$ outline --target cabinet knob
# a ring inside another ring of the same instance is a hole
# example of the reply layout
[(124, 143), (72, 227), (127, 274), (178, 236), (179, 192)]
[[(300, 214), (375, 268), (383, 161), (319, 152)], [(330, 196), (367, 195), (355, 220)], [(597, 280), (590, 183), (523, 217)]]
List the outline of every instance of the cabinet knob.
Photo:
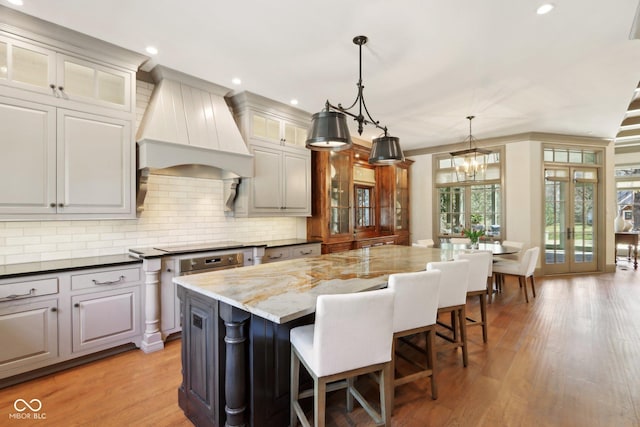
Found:
[(51, 310), (51, 312), (57, 312), (58, 311), (56, 307), (52, 307)]
[(59, 207), (64, 207), (64, 204), (63, 203), (59, 203), (58, 206)]
[(64, 91), (64, 87), (62, 86), (58, 86), (58, 90), (62, 92)]
[(56, 206), (56, 204), (54, 203), (50, 203), (50, 205), (48, 205), (52, 208), (55, 208)]
[(80, 304), (79, 303), (75, 303), (74, 306), (74, 307), (79, 308), (80, 306)]

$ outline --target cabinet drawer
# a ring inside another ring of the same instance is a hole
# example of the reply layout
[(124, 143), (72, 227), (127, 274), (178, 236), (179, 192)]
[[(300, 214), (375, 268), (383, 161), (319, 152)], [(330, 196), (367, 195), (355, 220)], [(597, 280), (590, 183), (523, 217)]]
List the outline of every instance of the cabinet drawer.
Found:
[(304, 245), (293, 246), (291, 249), (292, 254), (291, 257), (294, 258), (307, 257), (316, 256), (321, 254), (321, 246), (318, 242), (318, 244), (314, 244)]
[(265, 249), (265, 253), (263, 259), (263, 263), (273, 262), (278, 261), (282, 261), (291, 258), (291, 252), (290, 247), (278, 247), (276, 248), (269, 248)]
[(0, 301), (10, 301), (18, 299), (33, 297), (58, 293), (58, 278), (49, 278), (47, 279), (35, 280), (11, 283), (0, 285)]
[(140, 268), (131, 268), (127, 269), (120, 269), (105, 271), (95, 271), (90, 273), (74, 275), (71, 278), (71, 289), (74, 290), (84, 289), (98, 287), (107, 287), (134, 283), (140, 281), (141, 273)]

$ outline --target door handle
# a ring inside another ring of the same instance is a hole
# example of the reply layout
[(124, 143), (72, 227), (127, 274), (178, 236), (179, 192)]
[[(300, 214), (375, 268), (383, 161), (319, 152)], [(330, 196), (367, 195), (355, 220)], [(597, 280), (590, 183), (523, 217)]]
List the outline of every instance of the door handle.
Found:
[(567, 230), (567, 240), (571, 240), (572, 238), (572, 233), (573, 233), (571, 228), (568, 227)]

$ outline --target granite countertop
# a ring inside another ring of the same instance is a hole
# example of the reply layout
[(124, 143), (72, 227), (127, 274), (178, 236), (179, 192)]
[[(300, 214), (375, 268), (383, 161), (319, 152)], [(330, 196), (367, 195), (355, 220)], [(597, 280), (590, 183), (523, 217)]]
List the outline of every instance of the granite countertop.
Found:
[(235, 269), (226, 270), (176, 277), (174, 282), (199, 293), (226, 303), (276, 323), (285, 323), (314, 312), (317, 296), (323, 294), (349, 293), (385, 287), (389, 276), (394, 273), (420, 271), (425, 269), (428, 262), (446, 260), (451, 255), (438, 249), (388, 245), (299, 259), (289, 260)]
[(47, 261), (26, 263), (0, 265), (0, 279), (10, 278), (30, 275), (35, 274), (44, 274), (79, 269), (84, 269), (100, 267), (105, 267), (128, 264), (141, 263), (142, 261), (127, 254), (105, 256), (89, 257)]

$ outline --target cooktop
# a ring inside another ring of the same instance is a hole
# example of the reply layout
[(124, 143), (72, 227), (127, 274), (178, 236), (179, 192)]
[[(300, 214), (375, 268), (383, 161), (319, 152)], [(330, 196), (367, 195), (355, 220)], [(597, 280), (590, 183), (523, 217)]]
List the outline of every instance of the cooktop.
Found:
[(233, 241), (217, 241), (213, 242), (191, 243), (175, 245), (166, 245), (154, 246), (153, 249), (170, 253), (183, 252), (191, 252), (211, 250), (222, 250), (246, 247), (245, 243)]

